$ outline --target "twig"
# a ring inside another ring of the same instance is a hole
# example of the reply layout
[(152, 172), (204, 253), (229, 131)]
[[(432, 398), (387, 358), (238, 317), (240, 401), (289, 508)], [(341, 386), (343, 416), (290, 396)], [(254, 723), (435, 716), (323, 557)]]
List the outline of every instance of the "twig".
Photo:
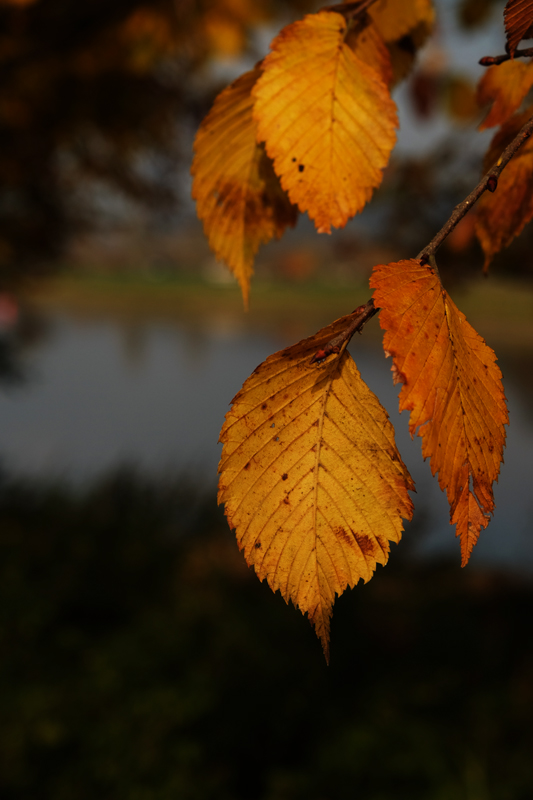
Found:
[[(486, 66), (499, 65), (511, 59), (512, 56), (508, 53), (498, 56), (485, 56), (479, 60), (479, 65)], [(515, 51), (513, 58), (518, 57), (533, 57), (533, 48), (526, 48)]]
[(374, 316), (380, 310), (374, 307), (372, 298), (365, 304), (360, 306), (354, 310), (350, 316), (352, 320), (338, 335), (333, 338), (321, 349), (316, 352), (312, 358), (310, 363), (319, 363), (333, 353), (339, 353), (343, 344), (349, 342), (355, 332), (361, 332), (366, 322)]
[(423, 264), (427, 263), (450, 233), (485, 191), (495, 192), (499, 177), (502, 171), (525, 141), (533, 134), (533, 114), (532, 116), (504, 151), (496, 163), (484, 176), (479, 183), (466, 199), (456, 206), (448, 221), (427, 246), (418, 254), (417, 258)]
[[(459, 204), (455, 208), (449, 219), (443, 227), (427, 246), (418, 254), (417, 259), (422, 264), (430, 263), (437, 272), (434, 255), (442, 243), (485, 191), (495, 192), (500, 174), (518, 150), (533, 133), (533, 114), (513, 140), (503, 152), (497, 162), (484, 176), (472, 192)], [(314, 354), (311, 363), (320, 363), (331, 354), (340, 352), (342, 345), (350, 340), (356, 331), (360, 332), (367, 321), (379, 312), (379, 308), (375, 308), (371, 298), (365, 305), (360, 306), (350, 315), (352, 318), (343, 331), (333, 338), (321, 349)]]

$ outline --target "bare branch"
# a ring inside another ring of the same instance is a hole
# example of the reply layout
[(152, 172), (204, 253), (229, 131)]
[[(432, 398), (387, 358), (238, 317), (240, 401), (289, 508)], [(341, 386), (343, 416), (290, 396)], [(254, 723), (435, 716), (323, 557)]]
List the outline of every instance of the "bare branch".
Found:
[(513, 56), (508, 53), (497, 56), (485, 56), (479, 60), (479, 64), (483, 66), (488, 66), (499, 65), (513, 58), (522, 57), (524, 58), (533, 57), (533, 48), (525, 48), (520, 50), (516, 50)]
[[(484, 176), (472, 192), (459, 204), (455, 208), (449, 219), (443, 227), (427, 246), (418, 254), (417, 259), (423, 264), (430, 262), (438, 273), (434, 257), (435, 253), (446, 238), (477, 201), (485, 191), (495, 192), (499, 177), (503, 170), (519, 149), (533, 133), (533, 115), (503, 152), (497, 162)], [(331, 354), (340, 352), (345, 342), (349, 342), (356, 331), (360, 332), (369, 319), (379, 312), (379, 308), (375, 308), (371, 298), (365, 305), (360, 306), (350, 315), (351, 319), (345, 329), (314, 354), (311, 363), (320, 363)]]
[(423, 263), (427, 263), (446, 238), (477, 201), (485, 191), (495, 192), (499, 177), (502, 171), (522, 145), (533, 134), (533, 115), (504, 151), (496, 163), (484, 176), (472, 192), (459, 204), (455, 208), (450, 218), (429, 244), (416, 257)]

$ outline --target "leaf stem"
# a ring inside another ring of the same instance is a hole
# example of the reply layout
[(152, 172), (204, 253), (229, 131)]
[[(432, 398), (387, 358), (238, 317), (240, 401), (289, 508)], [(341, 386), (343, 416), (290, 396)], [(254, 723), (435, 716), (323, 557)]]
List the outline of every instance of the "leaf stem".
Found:
[(503, 152), (497, 162), (484, 176), (472, 192), (459, 204), (455, 208), (451, 216), (443, 227), (426, 247), (418, 254), (417, 258), (423, 264), (427, 263), (458, 223), (467, 213), (485, 191), (495, 192), (500, 174), (518, 150), (533, 133), (533, 114), (516, 136)]
[(533, 57), (533, 48), (526, 48), (519, 50), (515, 50), (513, 57), (508, 53), (497, 56), (486, 56), (480, 59), (478, 63), (483, 66), (489, 66), (498, 65), (516, 57)]
[(343, 331), (329, 341), (324, 347), (315, 353), (310, 363), (319, 363), (333, 353), (339, 353), (343, 346), (348, 344), (355, 332), (361, 332), (366, 322), (374, 316), (380, 310), (374, 306), (372, 297), (366, 304), (360, 306), (354, 310), (350, 316), (352, 318)]

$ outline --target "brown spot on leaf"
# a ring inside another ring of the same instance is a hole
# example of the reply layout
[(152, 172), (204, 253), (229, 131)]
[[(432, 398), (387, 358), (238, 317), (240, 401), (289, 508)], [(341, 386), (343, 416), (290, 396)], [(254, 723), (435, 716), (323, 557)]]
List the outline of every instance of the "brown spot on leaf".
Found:
[(348, 545), (353, 548), (354, 546), (354, 537), (351, 531), (345, 529), (341, 527), (336, 527), (333, 532), (337, 538), (343, 541)]
[(283, 473), (281, 477), (283, 481), (287, 480), (288, 479), (288, 475), (287, 473)]
[(355, 534), (355, 538), (364, 556), (373, 556), (375, 551), (375, 546), (373, 541), (369, 537), (362, 534)]

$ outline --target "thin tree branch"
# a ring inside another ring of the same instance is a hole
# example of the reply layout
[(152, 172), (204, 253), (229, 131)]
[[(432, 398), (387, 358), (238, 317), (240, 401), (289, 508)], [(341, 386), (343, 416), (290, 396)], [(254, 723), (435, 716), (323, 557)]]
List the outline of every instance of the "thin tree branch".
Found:
[[(499, 177), (503, 170), (519, 149), (533, 133), (533, 114), (513, 140), (503, 152), (497, 162), (484, 176), (472, 192), (459, 204), (455, 208), (449, 219), (443, 227), (427, 246), (418, 254), (417, 259), (423, 264), (430, 262), (436, 270), (435, 253), (446, 238), (486, 190), (494, 193), (497, 187)], [(343, 331), (333, 338), (321, 349), (314, 354), (311, 363), (320, 363), (331, 354), (339, 353), (344, 343), (349, 342), (355, 332), (360, 332), (368, 320), (378, 313), (380, 309), (375, 307), (372, 298), (365, 304), (360, 306), (349, 316), (352, 318)]]
[(365, 304), (360, 306), (354, 310), (350, 316), (352, 318), (343, 331), (333, 338), (321, 349), (316, 352), (312, 358), (310, 363), (320, 363), (333, 353), (339, 353), (345, 342), (348, 343), (356, 331), (360, 333), (366, 323), (380, 310), (374, 307), (373, 299), (371, 299)]
[(456, 206), (448, 221), (427, 246), (418, 254), (417, 258), (423, 264), (428, 262), (446, 238), (477, 201), (485, 191), (495, 192), (500, 174), (518, 150), (533, 133), (533, 114), (532, 116), (504, 151), (496, 163), (484, 176), (476, 187), (461, 203)]
[(486, 66), (499, 65), (516, 57), (533, 57), (533, 48), (525, 48), (520, 50), (516, 50), (513, 57), (508, 53), (498, 56), (485, 56), (479, 60), (479, 65)]

